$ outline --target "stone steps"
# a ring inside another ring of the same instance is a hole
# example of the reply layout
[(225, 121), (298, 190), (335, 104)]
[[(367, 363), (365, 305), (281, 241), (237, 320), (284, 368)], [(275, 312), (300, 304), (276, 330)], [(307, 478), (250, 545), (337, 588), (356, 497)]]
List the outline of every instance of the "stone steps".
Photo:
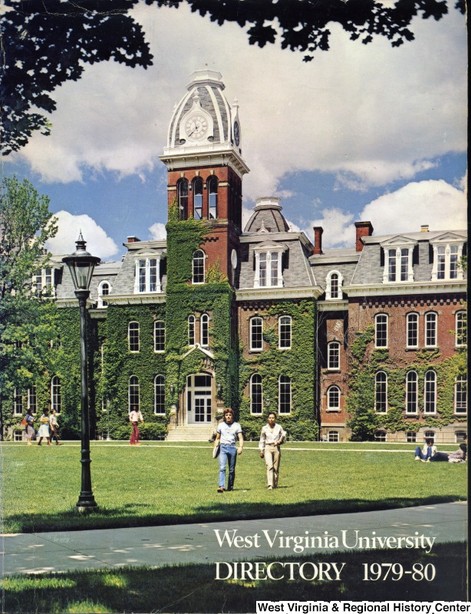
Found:
[(192, 441), (207, 442), (212, 436), (215, 427), (211, 424), (205, 424), (203, 425), (190, 425), (178, 426), (168, 432), (166, 439), (166, 441)]

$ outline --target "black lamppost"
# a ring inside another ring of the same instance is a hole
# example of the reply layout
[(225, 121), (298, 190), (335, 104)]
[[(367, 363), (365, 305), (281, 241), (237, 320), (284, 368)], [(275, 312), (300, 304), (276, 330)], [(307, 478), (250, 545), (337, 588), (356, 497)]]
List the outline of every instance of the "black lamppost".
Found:
[(83, 512), (91, 511), (97, 507), (92, 490), (90, 465), (91, 461), (90, 456), (89, 397), (88, 393), (87, 350), (87, 309), (86, 305), (90, 292), (90, 284), (95, 266), (99, 264), (100, 258), (91, 255), (85, 250), (86, 244), (80, 231), (76, 246), (76, 252), (61, 259), (68, 267), (74, 284), (75, 294), (79, 302), (80, 312), (80, 337), (81, 359), (81, 464), (82, 468), (81, 475), (81, 490), (77, 504), (78, 511)]

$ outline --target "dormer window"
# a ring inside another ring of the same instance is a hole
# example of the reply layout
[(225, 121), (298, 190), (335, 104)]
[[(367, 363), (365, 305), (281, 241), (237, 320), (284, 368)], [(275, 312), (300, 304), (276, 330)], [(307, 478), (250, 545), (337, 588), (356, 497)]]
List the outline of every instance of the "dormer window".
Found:
[(326, 280), (326, 300), (338, 300), (342, 299), (342, 289), (343, 278), (341, 274), (337, 271), (332, 271), (327, 274)]
[(460, 264), (463, 254), (463, 243), (453, 242), (438, 242), (432, 245), (433, 249), (433, 254), (432, 281), (444, 280), (442, 281), (463, 280), (463, 271)]
[(162, 291), (161, 280), (161, 254), (157, 254), (154, 256), (143, 256), (135, 260), (135, 284), (134, 293), (158, 293)]
[(283, 287), (282, 266), (282, 255), (285, 247), (273, 245), (268, 248), (263, 246), (255, 248), (255, 272), (254, 287)]
[(45, 294), (53, 296), (55, 291), (54, 284), (54, 269), (49, 267), (47, 268), (42, 268), (41, 270), (37, 271), (32, 280), (33, 293), (37, 296), (43, 295)]
[(383, 283), (406, 282), (413, 281), (413, 245), (409, 246), (405, 246), (385, 247), (385, 264), (383, 274)]
[(111, 284), (107, 281), (101, 281), (98, 287), (98, 291), (97, 308), (106, 308), (108, 305), (106, 298), (111, 292)]

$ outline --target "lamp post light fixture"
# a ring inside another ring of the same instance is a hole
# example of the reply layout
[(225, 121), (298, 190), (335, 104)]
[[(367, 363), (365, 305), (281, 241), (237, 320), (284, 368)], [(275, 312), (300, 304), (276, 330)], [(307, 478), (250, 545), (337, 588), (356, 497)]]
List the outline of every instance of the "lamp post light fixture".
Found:
[(89, 406), (88, 381), (88, 373), (87, 364), (88, 360), (87, 343), (87, 300), (90, 294), (90, 284), (94, 269), (100, 262), (100, 258), (93, 256), (86, 251), (86, 244), (80, 231), (76, 246), (76, 252), (61, 259), (68, 267), (74, 284), (75, 294), (79, 302), (80, 312), (80, 345), (81, 367), (81, 491), (76, 505), (79, 512), (86, 512), (91, 511), (97, 507), (92, 491), (91, 476)]

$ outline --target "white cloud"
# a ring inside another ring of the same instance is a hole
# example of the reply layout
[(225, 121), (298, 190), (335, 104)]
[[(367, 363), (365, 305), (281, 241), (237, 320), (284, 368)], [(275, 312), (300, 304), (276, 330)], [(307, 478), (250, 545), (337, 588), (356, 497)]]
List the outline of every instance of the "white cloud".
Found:
[(161, 223), (154, 223), (149, 229), (151, 237), (151, 239), (158, 240), (162, 240), (166, 239), (167, 234), (166, 232), (166, 228), (165, 224)]
[(323, 248), (346, 247), (354, 247), (355, 234), (354, 221), (371, 221), (375, 235), (380, 235), (419, 231), (421, 225), (428, 225), (431, 230), (452, 230), (465, 229), (467, 225), (466, 193), (441, 180), (430, 180), (419, 182), (412, 182), (394, 192), (386, 194), (367, 204), (363, 209), (358, 219), (354, 219), (354, 214), (337, 209), (324, 209), (320, 218), (311, 221), (303, 230), (312, 239), (314, 225), (324, 228), (323, 239)]
[(243, 152), (252, 171), (245, 181), (244, 196), (249, 199), (275, 193), (278, 183), (285, 173), (296, 170), (319, 170), (339, 173), (339, 181), (351, 181), (357, 190), (369, 185), (381, 185), (398, 178), (412, 179), (416, 172), (444, 153), (466, 150), (466, 28), (464, 19), (453, 7), (442, 21), (420, 20), (415, 24), (416, 41), (393, 50), (385, 40), (366, 45), (350, 42), (343, 31), (333, 26), (331, 51), (317, 54), (313, 62), (303, 64), (301, 55), (268, 45), (262, 49), (248, 45), (246, 33), (235, 24), (217, 25), (193, 13), (184, 5), (177, 9), (140, 6), (134, 13), (143, 24), (155, 59), (155, 66), (148, 70), (127, 68), (111, 62), (87, 66), (82, 80), (67, 83), (57, 91), (58, 110), (51, 116), (53, 131), (50, 137), (35, 136), (18, 156), (27, 160), (35, 171), (48, 181), (66, 182), (80, 180), (85, 166), (99, 172), (107, 168), (123, 175), (138, 173), (156, 164), (166, 142), (167, 128), (174, 104), (182, 97), (192, 71), (206, 65), (223, 73), (229, 103), (237, 96), (240, 106)]
[(86, 248), (88, 252), (103, 259), (108, 259), (114, 256), (118, 253), (118, 246), (94, 220), (89, 216), (85, 214), (81, 215), (73, 215), (63, 210), (53, 215), (57, 219), (58, 231), (56, 236), (48, 241), (46, 245), (47, 249), (52, 253), (56, 255), (66, 255), (75, 252), (75, 242), (78, 238), (81, 231), (86, 243)]

